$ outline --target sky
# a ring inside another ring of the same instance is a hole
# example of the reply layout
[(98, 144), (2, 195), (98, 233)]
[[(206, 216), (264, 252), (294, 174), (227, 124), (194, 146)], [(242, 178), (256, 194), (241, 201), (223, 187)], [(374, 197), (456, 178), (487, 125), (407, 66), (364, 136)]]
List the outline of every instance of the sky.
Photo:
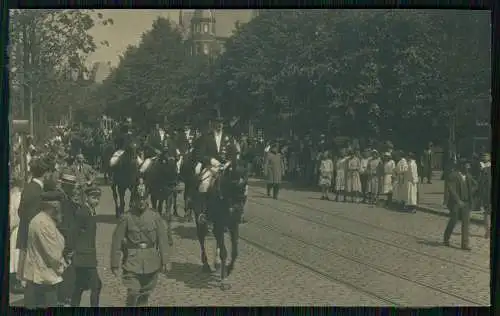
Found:
[[(102, 13), (104, 17), (113, 19), (114, 24), (105, 26), (97, 25), (89, 32), (94, 38), (97, 44), (105, 40), (109, 42), (109, 47), (101, 46), (92, 54), (88, 58), (87, 63), (91, 64), (95, 62), (110, 62), (112, 66), (117, 65), (120, 56), (125, 50), (128, 45), (137, 45), (143, 33), (151, 28), (153, 22), (156, 18), (161, 17), (168, 18), (176, 22), (178, 21), (179, 13), (179, 9), (165, 10), (116, 10), (95, 10), (95, 14)], [(217, 25), (223, 23), (225, 28), (228, 20), (232, 26), (234, 20), (247, 20), (251, 13), (251, 10), (218, 10), (217, 15), (221, 17), (220, 21)], [(192, 10), (183, 10), (186, 11), (194, 11)]]

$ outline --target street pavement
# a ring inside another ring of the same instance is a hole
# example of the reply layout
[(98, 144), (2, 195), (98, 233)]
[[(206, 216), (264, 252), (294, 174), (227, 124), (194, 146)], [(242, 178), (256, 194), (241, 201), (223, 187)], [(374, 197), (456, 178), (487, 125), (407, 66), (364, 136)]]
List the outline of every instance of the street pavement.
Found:
[[(215, 275), (201, 273), (200, 253), (194, 225), (178, 218), (174, 224), (174, 247), (172, 257), (172, 269), (167, 275), (161, 275), (158, 286), (150, 300), (150, 306), (260, 306), (283, 305), (380, 306), (431, 306), (490, 305), (489, 240), (483, 238), (483, 228), (478, 225), (471, 225), (471, 252), (460, 250), (460, 227), (456, 228), (450, 248), (441, 246), (442, 236), (447, 218), (420, 211), (414, 214), (396, 212), (374, 206), (319, 200), (320, 194), (312, 191), (284, 189), (278, 201), (265, 196), (265, 183), (260, 180), (251, 180), (246, 211), (247, 223), (241, 225), (240, 251), (235, 270), (228, 280), (233, 287), (225, 292), (218, 288)], [(98, 211), (98, 270), (103, 282), (101, 306), (124, 306), (125, 290), (120, 281), (109, 272), (109, 257), (111, 236), (116, 223), (110, 189), (106, 187)], [(209, 251), (209, 262), (213, 262), (214, 239), (210, 237), (206, 244)], [(11, 305), (22, 306), (22, 296), (11, 296)], [(82, 302), (83, 307), (89, 305), (88, 292)]]

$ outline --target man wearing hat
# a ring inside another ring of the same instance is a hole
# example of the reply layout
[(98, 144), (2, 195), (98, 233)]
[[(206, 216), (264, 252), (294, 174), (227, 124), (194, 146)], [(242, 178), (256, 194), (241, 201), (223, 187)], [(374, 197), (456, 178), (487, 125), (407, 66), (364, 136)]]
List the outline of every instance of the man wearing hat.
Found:
[[(218, 111), (216, 111), (211, 119), (209, 123), (211, 130), (207, 133), (201, 136), (201, 137), (197, 143), (195, 150), (195, 155), (197, 162), (195, 165), (195, 174), (200, 175), (208, 182), (209, 176), (202, 176), (210, 172), (215, 173), (220, 168), (227, 158), (227, 153), (233, 142), (232, 143), (233, 138), (224, 130), (224, 122)], [(208, 196), (206, 192), (202, 192), (199, 196), (202, 209), (206, 210), (206, 205)]]
[[(137, 185), (135, 195), (137, 200), (132, 209), (122, 217), (113, 234), (111, 248), (111, 271), (117, 277), (120, 264), (122, 261), (122, 277), (123, 283), (127, 289), (126, 307), (130, 307), (147, 305), (151, 293), (157, 285), (158, 274), (162, 269), (165, 273), (170, 269), (170, 265), (168, 256), (169, 248), (167, 232), (167, 228), (164, 221), (159, 214), (150, 209), (147, 201), (148, 197), (148, 193), (144, 184)], [(123, 260), (120, 259), (123, 253)]]
[(96, 173), (91, 166), (85, 163), (85, 159), (83, 154), (78, 154), (73, 164), (70, 168), (70, 173), (77, 177), (77, 181), (85, 186), (91, 186), (95, 183)]
[(458, 164), (458, 168), (452, 171), (448, 176), (446, 189), (448, 192), (447, 206), (450, 212), (450, 215), (448, 223), (444, 233), (444, 244), (449, 247), (450, 243), (449, 240), (458, 220), (462, 220), (461, 245), (462, 250), (470, 250), (469, 243), (470, 212), (472, 207), (473, 197), (476, 184), (467, 170), (468, 166), (468, 162), (461, 158)]
[(73, 235), (68, 246), (72, 254), (72, 264), (74, 269), (75, 277), (74, 283), (71, 295), (71, 306), (77, 307), (80, 306), (81, 298), (83, 291), (90, 289), (90, 307), (98, 307), (102, 283), (97, 271), (96, 230), (97, 232), (96, 209), (99, 203), (101, 195), (101, 189), (98, 187), (91, 187), (84, 190), (84, 203), (76, 209), (74, 217), (74, 223), (72, 231)]
[(46, 192), (41, 195), (40, 211), (31, 221), (29, 225), (26, 254), (24, 265), (24, 277), (27, 283), (24, 295), (25, 308), (41, 308), (54, 307), (58, 305), (58, 284), (62, 282), (62, 275), (68, 264), (65, 260), (63, 254), (65, 243), (64, 238), (57, 228), (57, 224), (61, 219), (61, 207), (60, 203), (64, 197), (62, 192)]
[(32, 178), (30, 182), (26, 184), (22, 193), (18, 211), (19, 219), (19, 223), (16, 247), (19, 251), (19, 258), (18, 279), (22, 281), (23, 277), (24, 261), (26, 254), (28, 234), (28, 229), (30, 222), (38, 213), (42, 195), (44, 188), (44, 177), (49, 168), (45, 165), (43, 160), (32, 161), (32, 167), (31, 165)]

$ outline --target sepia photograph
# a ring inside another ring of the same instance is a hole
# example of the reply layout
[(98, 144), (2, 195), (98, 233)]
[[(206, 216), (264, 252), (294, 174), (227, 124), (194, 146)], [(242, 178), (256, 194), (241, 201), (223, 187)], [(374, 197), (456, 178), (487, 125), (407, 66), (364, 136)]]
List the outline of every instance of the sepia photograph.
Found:
[(396, 307), (490, 306), (490, 241), (495, 235), (491, 223), (492, 152), (491, 105), (492, 24), (490, 11), (419, 9), (157, 9), (10, 9), (8, 34), (9, 110), (9, 306), (30, 309), (56, 307), (231, 306), (384, 306)]

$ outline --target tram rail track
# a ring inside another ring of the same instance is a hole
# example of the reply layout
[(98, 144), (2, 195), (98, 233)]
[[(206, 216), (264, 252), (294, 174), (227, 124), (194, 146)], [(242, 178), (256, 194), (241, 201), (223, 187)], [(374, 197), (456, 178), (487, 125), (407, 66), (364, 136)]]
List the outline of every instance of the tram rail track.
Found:
[[(285, 232), (274, 226), (266, 223), (266, 219), (258, 216), (252, 216), (253, 219), (248, 221), (249, 224), (255, 225), (259, 228), (292, 240), (296, 243), (301, 244), (306, 247), (311, 247), (330, 254), (379, 272), (431, 290), (446, 295), (453, 297), (462, 301), (467, 304), (479, 306), (484, 306), (489, 304), (489, 302), (485, 302), (445, 290), (441, 288), (398, 274), (376, 264), (368, 263), (353, 256), (346, 255), (330, 248), (317, 245), (304, 239)], [(379, 299), (381, 298), (386, 302), (390, 302), (391, 305), (399, 306), (402, 304), (395, 301), (381, 296), (370, 291), (365, 290), (354, 284), (339, 279), (333, 276), (323, 272), (309, 265), (302, 263), (295, 259), (291, 258), (265, 246), (244, 236), (240, 232), (240, 239), (252, 245), (289, 261), (295, 263), (308, 270), (317, 273), (334, 281), (342, 283)]]
[[(337, 225), (334, 225), (319, 221), (303, 216), (297, 214), (291, 211), (276, 207), (275, 206), (253, 200), (249, 202), (258, 205), (268, 207), (273, 210), (293, 216), (302, 220), (347, 234), (373, 241), (395, 248), (411, 252), (441, 261), (441, 262), (455, 265), (483, 273), (491, 273), (490, 269), (475, 266), (452, 260), (412, 248), (403, 246), (390, 242), (372, 237), (359, 233), (347, 230), (342, 228)], [(388, 229), (350, 218), (349, 217), (330, 213), (301, 205), (300, 203), (296, 203), (283, 199), (282, 201), (293, 205), (297, 207), (303, 207), (309, 210), (314, 210), (327, 215), (340, 218), (377, 229), (386, 231), (411, 238), (418, 239), (418, 237), (409, 234), (399, 233), (396, 231)]]

